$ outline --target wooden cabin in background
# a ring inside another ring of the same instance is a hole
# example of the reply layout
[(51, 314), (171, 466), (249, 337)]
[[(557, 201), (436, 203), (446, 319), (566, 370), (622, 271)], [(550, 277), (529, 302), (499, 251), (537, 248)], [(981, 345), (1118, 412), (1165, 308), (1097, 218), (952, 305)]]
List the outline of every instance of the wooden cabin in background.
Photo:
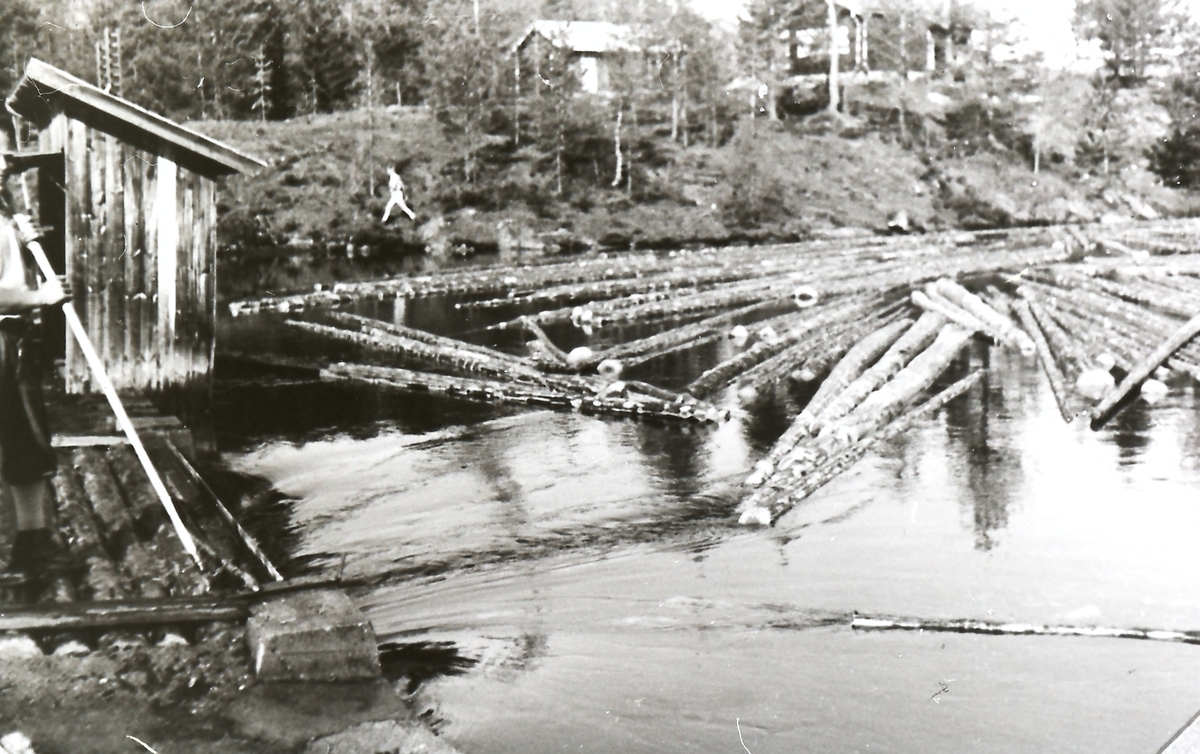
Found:
[(540, 75), (537, 69), (542, 55), (551, 50), (557, 50), (567, 55), (580, 81), (581, 91), (592, 94), (607, 94), (610, 90), (609, 69), (611, 61), (616, 57), (642, 53), (644, 49), (638, 42), (636, 29), (628, 25), (606, 22), (549, 20), (536, 20), (509, 44), (509, 53), (513, 58), (518, 92), (535, 90)]
[[(215, 352), (217, 183), (223, 175), (260, 170), (264, 164), (34, 58), (6, 103), (8, 111), (36, 130), (36, 153), (17, 153), (17, 166), (38, 168), (38, 220), (51, 228), (43, 244), (53, 265), (71, 280), (75, 306), (118, 391), (154, 391), (209, 381)], [(91, 381), (87, 365), (71, 336), (63, 334), (67, 392), (90, 392)]]
[[(967, 15), (950, 0), (916, 0), (904, 4), (885, 0), (835, 0), (838, 23), (839, 68), (847, 76), (881, 73), (945, 76), (963, 64), (972, 30)], [(825, 75), (829, 69), (829, 33), (825, 3), (808, 5), (789, 21), (786, 35), (790, 73), (796, 76)]]

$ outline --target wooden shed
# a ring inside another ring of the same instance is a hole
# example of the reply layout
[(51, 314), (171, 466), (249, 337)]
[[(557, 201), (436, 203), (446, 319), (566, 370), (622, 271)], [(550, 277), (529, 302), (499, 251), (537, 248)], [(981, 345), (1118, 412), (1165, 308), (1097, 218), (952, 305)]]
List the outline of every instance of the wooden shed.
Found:
[[(37, 128), (37, 153), (25, 159), (38, 168), (38, 215), (42, 225), (51, 227), (44, 244), (53, 265), (71, 279), (76, 309), (118, 390), (147, 391), (206, 382), (211, 374), (215, 345), (216, 299), (216, 181), (232, 173), (258, 171), (264, 164), (34, 58), (6, 104), (9, 111)], [(64, 334), (67, 392), (89, 392), (91, 382), (87, 366), (73, 339)]]

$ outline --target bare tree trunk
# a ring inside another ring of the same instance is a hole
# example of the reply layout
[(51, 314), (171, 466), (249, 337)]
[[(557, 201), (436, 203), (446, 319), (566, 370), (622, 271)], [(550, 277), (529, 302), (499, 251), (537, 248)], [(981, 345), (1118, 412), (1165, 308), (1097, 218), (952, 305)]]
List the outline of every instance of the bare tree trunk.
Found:
[(671, 141), (677, 141), (679, 133), (680, 103), (678, 93), (672, 93), (671, 110)]
[(681, 112), (680, 116), (682, 128), (682, 144), (685, 149), (689, 146), (687, 97), (685, 91), (681, 101)]
[(616, 165), (613, 181), (611, 185), (615, 188), (619, 186), (623, 168), (623, 156), (621, 146), (621, 129), (623, 110), (618, 109), (614, 132), (614, 141)]
[(907, 14), (901, 13), (899, 21), (900, 83), (899, 116), (899, 128), (902, 142), (907, 146), (908, 138), (907, 129), (906, 104), (908, 71), (907, 48)]
[(838, 29), (837, 16), (837, 7), (834, 0), (827, 0), (829, 32), (830, 36), (829, 45), (830, 65), (829, 70), (829, 113), (836, 113), (839, 109), (839, 55), (837, 33)]
[[(634, 160), (634, 153), (631, 145), (628, 151), (626, 182), (627, 195), (632, 195), (632, 187)], [(635, 130), (635, 136), (638, 125), (637, 110), (631, 107), (631, 113), (633, 120), (633, 126)]]
[(1040, 148), (1035, 142), (1034, 148), (1034, 152), (1033, 173), (1038, 174), (1039, 173), (1040, 161)]

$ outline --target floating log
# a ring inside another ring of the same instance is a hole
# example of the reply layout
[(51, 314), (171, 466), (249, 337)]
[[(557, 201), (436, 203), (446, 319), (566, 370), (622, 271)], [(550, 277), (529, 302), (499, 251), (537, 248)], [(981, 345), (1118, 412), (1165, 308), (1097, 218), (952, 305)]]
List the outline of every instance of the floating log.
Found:
[(490, 360), (505, 362), (517, 365), (525, 365), (521, 358), (498, 350), (387, 321), (365, 317), (344, 312), (330, 312), (325, 315), (335, 322), (357, 329), (378, 329), (390, 334), (449, 349), (474, 352)]
[[(918, 354), (890, 380), (863, 400), (856, 409), (840, 421), (825, 426), (814, 442), (801, 443), (793, 442), (790, 449), (776, 451), (767, 458), (774, 458), (774, 472), (765, 476), (762, 485), (752, 493), (745, 504), (747, 509), (764, 509), (778, 488), (791, 486), (790, 478), (806, 476), (815, 468), (891, 421), (947, 368), (970, 337), (970, 333), (954, 324), (944, 325), (932, 344)], [(759, 481), (756, 476), (749, 481)]]
[(986, 370), (979, 370), (951, 385), (921, 405), (910, 410), (879, 432), (855, 444), (804, 475), (775, 479), (769, 494), (754, 494), (740, 506), (739, 524), (773, 525), (776, 520), (806, 498), (860, 461), (877, 442), (896, 437), (909, 430), (919, 421), (931, 415), (950, 401), (966, 392), (983, 376)]
[(739, 374), (781, 352), (815, 330), (836, 321), (855, 317), (865, 313), (874, 302), (858, 299), (853, 299), (836, 307), (832, 307), (799, 321), (791, 328), (772, 339), (760, 339), (748, 349), (709, 369), (687, 386), (686, 391), (693, 396), (702, 397), (728, 384)]
[(812, 417), (808, 429), (810, 434), (818, 432), (822, 426), (841, 419), (855, 409), (869, 396), (898, 374), (920, 353), (932, 345), (947, 322), (944, 316), (935, 312), (925, 312), (888, 350), (877, 362), (835, 396)]
[[(733, 323), (749, 320), (780, 308), (780, 302), (768, 301), (753, 304), (633, 341), (616, 345), (595, 354), (586, 364), (591, 365), (610, 359), (621, 362), (627, 367), (642, 363), (682, 349), (690, 349), (724, 336), (724, 330)], [(793, 312), (786, 316), (797, 320), (803, 316)]]
[(665, 401), (656, 397), (605, 391), (593, 395), (569, 394), (538, 387), (423, 373), (405, 369), (352, 364), (336, 364), (322, 371), (322, 378), (337, 381), (359, 381), (416, 393), (431, 392), (478, 401), (574, 409), (587, 413), (600, 413), (627, 416), (655, 417), (696, 422), (715, 422), (726, 418), (727, 414), (709, 405), (690, 400)]
[(544, 349), (560, 367), (570, 367), (571, 363), (568, 354), (556, 345), (539, 325), (531, 317), (522, 317), (517, 319), (517, 326), (534, 336)]
[(850, 627), (857, 630), (898, 630), (1022, 636), (1066, 636), (1108, 638), (1117, 638), (1200, 644), (1200, 631), (1184, 631), (1086, 626), (1052, 625), (1012, 622), (1006, 623), (968, 619), (952, 620), (935, 620), (915, 618), (885, 618), (855, 615)]
[(397, 335), (386, 333), (381, 330), (369, 327), (354, 330), (301, 320), (289, 319), (286, 324), (293, 327), (341, 341), (380, 351), (396, 354), (408, 359), (438, 365), (449, 366), (462, 371), (487, 371), (491, 360), (478, 354), (464, 352), (457, 349), (446, 348)]
[(1043, 307), (1039, 299), (1029, 288), (1023, 286), (1018, 289), (1018, 294), (1029, 306), (1029, 310), (1035, 319), (1053, 354), (1064, 368), (1064, 377), (1073, 383), (1090, 362), (1090, 358), (1083, 352)]
[(860, 318), (826, 328), (820, 337), (813, 340), (812, 345), (799, 368), (792, 371), (789, 376), (803, 383), (813, 382), (824, 375), (826, 379), (843, 357), (861, 340), (882, 327), (911, 315), (911, 304), (905, 299)]
[(139, 461), (128, 446), (117, 446), (106, 449), (105, 458), (119, 485), (140, 535), (148, 536), (166, 520), (165, 515)]
[(1013, 303), (1013, 307), (1025, 330), (1034, 342), (1041, 365), (1050, 385), (1061, 415), (1064, 421), (1070, 423), (1077, 413), (1068, 404), (1069, 399), (1065, 381), (1042, 330), (1033, 314), (1027, 301), (1019, 300)]
[(944, 326), (932, 344), (916, 356), (889, 381), (867, 397), (849, 414), (841, 420), (822, 429), (818, 441), (827, 456), (832, 449), (855, 442), (895, 418), (908, 404), (933, 383), (959, 354), (970, 338), (969, 332), (953, 324)]
[(856, 343), (874, 330), (901, 316), (901, 312), (893, 308), (884, 311), (873, 313), (864, 318), (832, 323), (795, 345), (749, 369), (736, 378), (738, 386), (751, 386), (756, 392), (772, 389), (776, 383), (788, 378), (803, 382), (811, 382), (826, 374), (837, 361)]
[(1028, 335), (1015, 326), (1009, 319), (989, 306), (978, 296), (970, 292), (957, 283), (946, 278), (941, 278), (935, 284), (935, 290), (945, 298), (976, 318), (984, 324), (988, 333), (998, 341), (1010, 345), (1026, 355), (1033, 355), (1036, 350), (1035, 345)]
[(1168, 357), (1190, 340), (1200, 333), (1200, 315), (1196, 315), (1177, 330), (1152, 352), (1133, 367), (1113, 392), (1104, 398), (1092, 411), (1091, 429), (1095, 430), (1100, 429), (1116, 412), (1124, 400), (1149, 377), (1151, 373), (1166, 361)]
[[(794, 449), (797, 443), (812, 434), (815, 416), (830, 400), (828, 396), (834, 394), (833, 385), (843, 383), (847, 377), (858, 378), (856, 372), (865, 364), (875, 360), (879, 355), (877, 351), (880, 344), (893, 336), (892, 329), (902, 330), (913, 323), (910, 319), (886, 326), (868, 338), (875, 337), (876, 341), (868, 342), (856, 353), (847, 353), (822, 384), (821, 388), (813, 397), (784, 433), (779, 437), (766, 456), (757, 462), (754, 470), (744, 482), (747, 486), (757, 487), (774, 471), (776, 463)], [(927, 347), (936, 333), (935, 329), (921, 348)], [(823, 396), (821, 392), (828, 385), (832, 387)], [(894, 342), (886, 347), (890, 350), (896, 346)], [(843, 371), (842, 364), (848, 364)], [(857, 344), (851, 352), (858, 348)], [(860, 341), (861, 346), (865, 341)]]
[(842, 392), (880, 359), (915, 322), (910, 319), (904, 319), (885, 326), (864, 338), (851, 348), (823, 382), (797, 419), (807, 428), (810, 424), (810, 420), (821, 413)]
[(948, 301), (928, 287), (925, 291), (912, 291), (911, 298), (913, 303), (925, 311), (939, 314), (948, 320), (971, 332), (986, 332), (986, 326), (977, 318)]

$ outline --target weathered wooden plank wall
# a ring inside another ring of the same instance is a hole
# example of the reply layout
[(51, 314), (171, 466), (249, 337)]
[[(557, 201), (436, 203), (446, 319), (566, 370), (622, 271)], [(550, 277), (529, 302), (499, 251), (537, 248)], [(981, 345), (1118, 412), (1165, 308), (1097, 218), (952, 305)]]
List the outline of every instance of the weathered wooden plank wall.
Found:
[[(60, 113), (42, 133), (39, 148), (65, 152), (66, 193), (64, 227), (67, 274), (72, 284), (76, 309), (119, 390), (157, 390), (209, 376), (215, 347), (215, 182), (178, 166), (171, 153), (151, 154)], [(67, 389), (72, 392), (86, 392), (92, 383), (77, 345), (67, 342)]]

